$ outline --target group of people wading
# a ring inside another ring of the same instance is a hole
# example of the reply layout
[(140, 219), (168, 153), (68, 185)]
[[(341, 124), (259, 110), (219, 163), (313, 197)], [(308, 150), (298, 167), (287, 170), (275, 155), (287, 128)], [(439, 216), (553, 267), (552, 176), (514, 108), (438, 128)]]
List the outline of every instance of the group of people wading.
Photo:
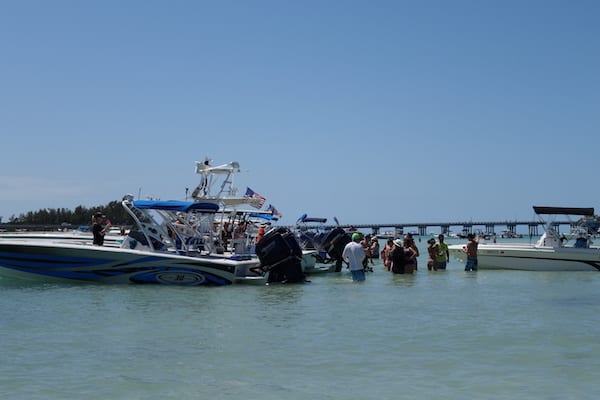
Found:
[[(409, 233), (402, 239), (388, 239), (387, 243), (381, 253), (385, 270), (397, 274), (411, 274), (418, 269), (418, 264), (419, 250), (415, 243), (413, 236)], [(449, 259), (449, 252), (447, 244), (444, 241), (444, 234), (439, 234), (437, 243), (434, 238), (428, 239), (428, 254), (427, 269), (431, 271), (445, 270)]]
[[(418, 270), (418, 263), (419, 251), (412, 234), (408, 233), (401, 239), (388, 239), (385, 247), (381, 250), (380, 254), (385, 270), (397, 274), (412, 274)], [(345, 246), (342, 258), (347, 264), (352, 274), (353, 280), (360, 281), (365, 280), (365, 271), (374, 271), (368, 266), (369, 260), (372, 264), (372, 258), (376, 258), (373, 251), (378, 246), (377, 239), (369, 240), (370, 236), (365, 238), (360, 232), (353, 232), (352, 241)], [(428, 245), (427, 249), (428, 253), (427, 268), (430, 271), (446, 270), (450, 258), (449, 249), (443, 234), (439, 234), (437, 242), (433, 237), (427, 241)], [(478, 267), (477, 258), (477, 248), (478, 242), (474, 234), (469, 234), (467, 244), (462, 249), (467, 255), (467, 262), (464, 271), (477, 271)], [(377, 245), (373, 246), (374, 241)]]

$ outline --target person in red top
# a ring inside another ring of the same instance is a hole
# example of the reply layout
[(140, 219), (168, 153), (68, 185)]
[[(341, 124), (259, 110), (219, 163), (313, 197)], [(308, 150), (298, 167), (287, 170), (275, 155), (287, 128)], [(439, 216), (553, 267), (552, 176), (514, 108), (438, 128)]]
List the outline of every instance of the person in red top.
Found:
[(265, 232), (265, 228), (262, 224), (258, 229), (257, 237), (256, 238), (255, 243), (259, 243), (262, 239), (264, 236)]

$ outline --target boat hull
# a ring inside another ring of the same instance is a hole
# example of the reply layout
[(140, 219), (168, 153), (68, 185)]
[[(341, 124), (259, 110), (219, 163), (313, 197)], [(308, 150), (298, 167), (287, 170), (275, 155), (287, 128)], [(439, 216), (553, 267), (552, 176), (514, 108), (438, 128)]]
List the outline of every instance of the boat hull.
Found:
[(318, 250), (302, 250), (302, 261), (301, 265), (302, 271), (306, 274), (313, 274), (322, 273), (333, 272), (334, 267), (330, 264), (325, 264), (317, 262), (319, 255)]
[[(600, 271), (600, 248), (549, 247), (544, 247), (524, 244), (498, 245), (491, 244), (487, 245), (479, 244), (478, 249), (478, 269), (516, 270), (539, 271)], [(451, 245), (449, 250), (453, 258), (463, 263), (466, 262), (466, 255), (462, 249), (463, 245)]]
[(195, 286), (219, 286), (233, 284), (239, 276), (236, 271), (259, 265), (256, 261), (241, 261), (209, 256), (201, 257), (187, 256), (170, 253), (164, 253), (95, 246), (21, 241), (3, 241), (0, 245), (0, 276), (12, 278), (43, 280), (54, 280), (85, 281), (105, 283), (144, 283)]

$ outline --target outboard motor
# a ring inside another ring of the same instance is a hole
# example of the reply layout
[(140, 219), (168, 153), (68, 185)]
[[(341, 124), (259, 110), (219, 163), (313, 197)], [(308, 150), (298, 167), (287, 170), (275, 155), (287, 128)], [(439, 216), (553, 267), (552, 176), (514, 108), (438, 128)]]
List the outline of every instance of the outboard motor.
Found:
[(335, 272), (340, 272), (342, 268), (343, 262), (342, 255), (344, 248), (351, 240), (351, 236), (340, 227), (336, 227), (328, 233), (326, 237), (323, 241), (323, 246), (329, 255), (336, 263)]
[(298, 237), (298, 240), (301, 246), (301, 248), (305, 249), (310, 250), (316, 249), (313, 239), (315, 237), (315, 233), (313, 232), (307, 231), (305, 232), (301, 232)]
[(277, 282), (298, 283), (306, 281), (301, 267), (302, 255), (302, 251), (294, 235), (288, 228), (282, 227), (277, 227), (268, 231), (260, 241), (256, 245), (256, 253), (264, 270), (269, 272), (268, 282)]
[(324, 246), (324, 243), (330, 231), (325, 231), (327, 232), (318, 232), (313, 236), (312, 241), (314, 248), (314, 249), (327, 252)]

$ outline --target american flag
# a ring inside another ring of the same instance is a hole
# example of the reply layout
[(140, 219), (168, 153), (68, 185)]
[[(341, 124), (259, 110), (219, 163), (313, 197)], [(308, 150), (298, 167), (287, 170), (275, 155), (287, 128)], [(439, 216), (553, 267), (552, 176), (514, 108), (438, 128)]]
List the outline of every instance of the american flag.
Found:
[(247, 187), (245, 195), (246, 198), (255, 199), (256, 201), (256, 206), (254, 202), (250, 205), (258, 209), (262, 208), (266, 200), (266, 198), (255, 192), (251, 189)]
[(282, 215), (275, 207), (270, 204), (268, 205), (267, 211), (271, 212), (272, 214), (273, 215), (281, 218), (282, 216)]

